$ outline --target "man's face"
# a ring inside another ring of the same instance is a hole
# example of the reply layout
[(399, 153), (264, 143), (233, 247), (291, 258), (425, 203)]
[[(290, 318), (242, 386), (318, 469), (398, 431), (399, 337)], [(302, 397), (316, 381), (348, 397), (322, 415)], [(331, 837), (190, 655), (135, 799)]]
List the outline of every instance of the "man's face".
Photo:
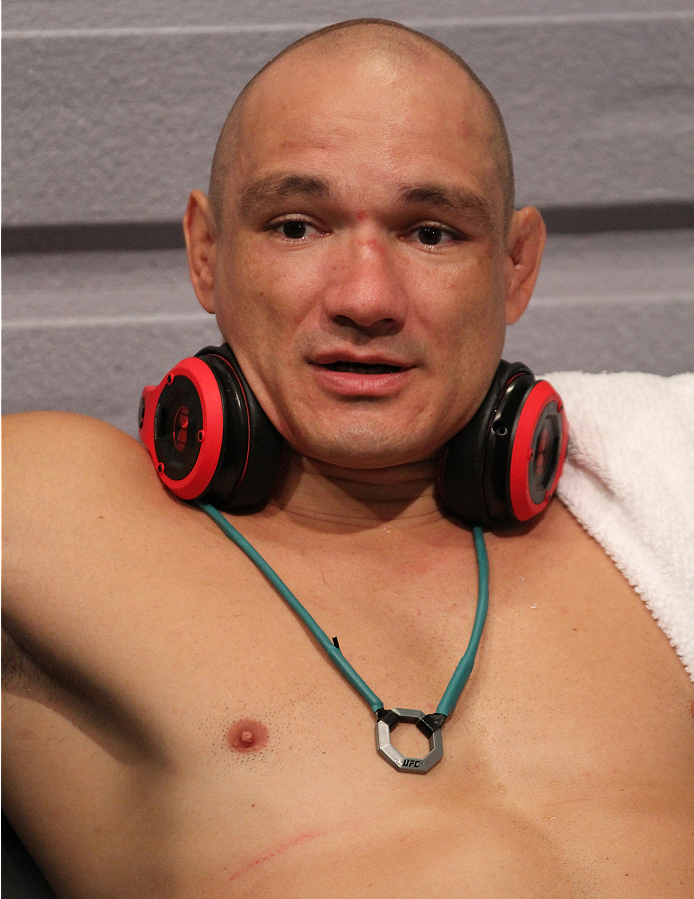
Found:
[(505, 252), (502, 191), (490, 149), (491, 128), (482, 97), (452, 60), (425, 52), (401, 60), (381, 52), (319, 59), (309, 45), (277, 62), (253, 89), (244, 110), (237, 156), (227, 177), (214, 274), (214, 305), (221, 331), (234, 350), (254, 392), (280, 432), (303, 455), (351, 468), (381, 467), (429, 458), (468, 421), (484, 396), (503, 348), (509, 263)]

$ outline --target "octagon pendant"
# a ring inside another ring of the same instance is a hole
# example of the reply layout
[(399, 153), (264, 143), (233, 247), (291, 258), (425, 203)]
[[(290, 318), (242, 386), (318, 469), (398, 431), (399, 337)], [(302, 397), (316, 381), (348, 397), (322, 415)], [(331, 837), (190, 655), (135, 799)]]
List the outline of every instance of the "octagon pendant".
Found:
[(423, 758), (409, 758), (402, 755), (392, 744), (390, 738), (391, 731), (401, 722), (416, 724), (424, 718), (424, 713), (418, 710), (395, 708), (388, 712), (387, 717), (378, 720), (376, 724), (376, 733), (377, 751), (388, 763), (398, 770), (407, 773), (426, 774), (441, 760), (443, 755), (442, 736), (440, 728), (435, 730), (428, 738), (429, 742), (429, 752)]

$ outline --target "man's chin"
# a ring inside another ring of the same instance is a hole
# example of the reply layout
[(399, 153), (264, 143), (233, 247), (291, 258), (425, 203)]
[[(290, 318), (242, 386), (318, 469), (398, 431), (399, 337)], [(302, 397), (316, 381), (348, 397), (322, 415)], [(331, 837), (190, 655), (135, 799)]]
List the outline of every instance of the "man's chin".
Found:
[(440, 448), (417, 444), (412, 440), (386, 433), (358, 433), (342, 432), (332, 438), (314, 439), (301, 441), (294, 447), (296, 451), (317, 463), (342, 469), (363, 471), (388, 469), (410, 464), (431, 462), (438, 454)]

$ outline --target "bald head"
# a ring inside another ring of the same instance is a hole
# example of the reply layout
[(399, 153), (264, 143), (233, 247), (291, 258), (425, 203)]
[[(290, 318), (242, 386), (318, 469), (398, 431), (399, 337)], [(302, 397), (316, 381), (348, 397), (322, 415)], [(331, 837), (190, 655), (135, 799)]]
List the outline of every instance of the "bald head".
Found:
[[(456, 54), (440, 42), (397, 23), (376, 19), (358, 19), (332, 25), (303, 37), (286, 48), (257, 73), (240, 93), (225, 122), (215, 150), (210, 179), (209, 198), (218, 228), (222, 225), (226, 185), (235, 157), (243, 150), (244, 140), (248, 139), (244, 123), (246, 109), (258, 88), (292, 57), (299, 80), (304, 72), (302, 63), (307, 62), (330, 67), (338, 56), (359, 59), (377, 55), (397, 65), (412, 62), (422, 65), (452, 62), (463, 74), (467, 86), (471, 88), (480, 101), (488, 128), (487, 149), (495, 167), (502, 207), (501, 216), (507, 226), (514, 208), (514, 182), (512, 158), (507, 133), (498, 105), (490, 92), (468, 65)], [(383, 67), (383, 77), (388, 78), (387, 67)]]

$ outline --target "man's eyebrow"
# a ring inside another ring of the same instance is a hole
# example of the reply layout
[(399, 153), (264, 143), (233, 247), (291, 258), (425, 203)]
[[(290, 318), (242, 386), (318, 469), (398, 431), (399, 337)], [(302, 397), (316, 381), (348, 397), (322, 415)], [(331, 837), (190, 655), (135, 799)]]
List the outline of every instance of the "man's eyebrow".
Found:
[(298, 174), (287, 174), (283, 175), (271, 175), (257, 179), (246, 186), (241, 195), (240, 208), (242, 215), (247, 216), (252, 213), (255, 207), (261, 204), (286, 197), (297, 196), (316, 197), (320, 198), (329, 196), (331, 192), (328, 182), (315, 177)]
[(407, 203), (432, 205), (453, 213), (477, 220), (479, 224), (492, 230), (496, 227), (497, 217), (492, 203), (484, 197), (472, 191), (462, 188), (457, 188), (436, 184), (425, 184), (416, 186), (403, 186), (398, 192), (400, 199)]

